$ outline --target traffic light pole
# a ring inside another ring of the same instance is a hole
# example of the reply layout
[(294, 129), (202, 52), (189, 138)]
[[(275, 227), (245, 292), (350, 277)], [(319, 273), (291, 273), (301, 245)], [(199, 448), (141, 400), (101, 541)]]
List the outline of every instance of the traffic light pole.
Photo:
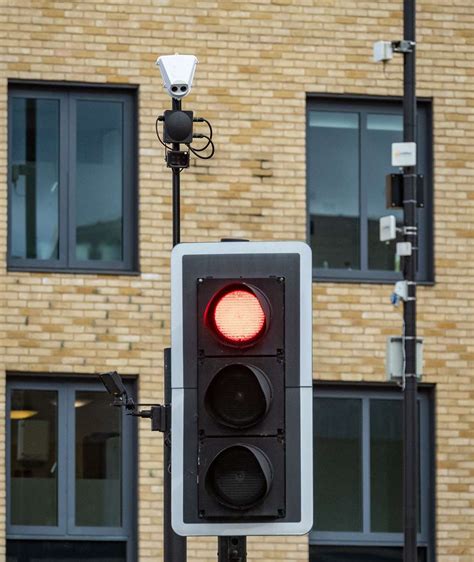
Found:
[[(172, 168), (172, 181), (173, 213), (173, 247), (180, 243), (180, 169)], [(181, 111), (182, 106), (181, 101), (174, 98), (172, 98), (172, 109), (176, 111)], [(180, 151), (180, 143), (172, 143), (173, 151)]]
[[(171, 523), (171, 426), (164, 434), (164, 473), (163, 477), (164, 497), (164, 521), (163, 525), (164, 553), (164, 562), (186, 562), (187, 558), (187, 545), (186, 538), (175, 533), (172, 528)], [(173, 211), (172, 215), (173, 227), (173, 247), (180, 243), (180, 170), (172, 167), (172, 195), (173, 199), (172, 204)], [(164, 348), (164, 391), (165, 405), (171, 406), (171, 348)], [(173, 98), (172, 103), (173, 110), (181, 110), (181, 101)], [(179, 151), (180, 147), (179, 143), (173, 143), (173, 150)]]
[[(407, 283), (408, 296), (404, 304), (403, 318), (404, 322), (404, 336), (403, 340), (405, 364), (404, 375), (403, 425), (404, 429), (403, 450), (403, 486), (404, 508), (404, 562), (417, 562), (418, 493), (418, 433), (416, 355), (416, 271), (418, 251), (417, 214), (417, 174), (416, 165), (404, 168), (404, 195), (403, 199), (404, 219), (404, 241), (411, 244), (411, 255), (404, 257), (404, 278)], [(404, 52), (404, 99), (403, 103), (404, 125), (404, 142), (416, 142), (416, 93), (415, 24), (416, 0), (404, 0), (404, 41), (408, 43), (408, 47)]]
[[(164, 562), (186, 562), (187, 554), (186, 538), (174, 533), (171, 524), (171, 429), (164, 434)], [(218, 537), (218, 562), (246, 562), (247, 558), (246, 543), (246, 536), (237, 537)], [(172, 199), (173, 247), (180, 243), (180, 169), (172, 168)], [(171, 348), (165, 348), (164, 353), (165, 377), (164, 385), (165, 389), (165, 405), (171, 405)], [(182, 108), (181, 100), (172, 98), (172, 109), (178, 111)], [(180, 143), (172, 143), (173, 151), (180, 151)]]
[(247, 542), (247, 538), (243, 536), (234, 537), (230, 536), (220, 536), (218, 539), (218, 562), (247, 562), (247, 552), (246, 548)]
[[(164, 527), (163, 531), (164, 545), (164, 562), (186, 562), (187, 556), (187, 549), (186, 538), (176, 534), (173, 530), (171, 524), (171, 432), (170, 429), (164, 433), (164, 476), (163, 480), (164, 490)], [(164, 348), (164, 355), (165, 393), (165, 404), (171, 405), (171, 348)]]

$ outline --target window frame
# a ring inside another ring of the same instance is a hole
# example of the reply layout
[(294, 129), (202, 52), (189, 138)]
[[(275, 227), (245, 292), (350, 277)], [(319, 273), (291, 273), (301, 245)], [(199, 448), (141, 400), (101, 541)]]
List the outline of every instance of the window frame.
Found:
[[(106, 393), (104, 387), (98, 382), (78, 377), (72, 379), (45, 377), (8, 376), (6, 394), (6, 540), (42, 540), (62, 539), (66, 541), (89, 541), (98, 540), (102, 542), (126, 542), (127, 561), (136, 560), (137, 514), (136, 506), (137, 494), (137, 426), (136, 419), (128, 415), (121, 408), (122, 420), (122, 445), (121, 452), (122, 472), (121, 493), (122, 501), (121, 508), (122, 523), (120, 527), (83, 527), (75, 525), (75, 416), (74, 401), (76, 391), (98, 391)], [(58, 425), (58, 488), (57, 492), (58, 512), (58, 526), (12, 525), (10, 521), (11, 509), (11, 422), (10, 415), (12, 390), (25, 390), (56, 391), (58, 395), (57, 421)], [(135, 394), (135, 379), (123, 379), (131, 394)]]
[[(310, 202), (311, 197), (310, 174), (311, 147), (309, 142), (310, 134), (310, 121), (309, 116), (311, 111), (335, 111), (352, 113), (357, 112), (364, 120), (368, 114), (377, 113), (400, 115), (403, 105), (403, 98), (394, 96), (379, 96), (340, 94), (307, 94), (306, 107), (306, 190), (307, 242), (311, 247), (311, 225)], [(422, 110), (418, 112), (418, 122), (424, 121), (426, 144), (425, 150), (426, 158), (426, 168), (424, 188), (424, 210), (418, 209), (419, 245), (426, 258), (426, 268), (422, 263), (418, 276), (417, 282), (429, 285), (434, 284), (434, 230), (433, 226), (434, 190), (433, 174), (434, 166), (433, 131), (433, 99), (425, 97), (417, 97), (417, 104)], [(364, 128), (361, 121), (359, 128), (359, 201), (360, 239), (359, 243), (360, 269), (322, 268), (313, 267), (313, 282), (339, 282), (392, 283), (403, 278), (402, 273), (380, 270), (370, 270), (368, 264), (367, 189), (364, 188), (364, 172), (362, 163), (366, 155), (367, 148), (363, 144)], [(418, 139), (423, 127), (417, 126)], [(390, 215), (390, 208), (385, 214)], [(385, 189), (385, 185), (381, 185), (381, 189)]]
[[(7, 266), (9, 271), (27, 271), (138, 274), (138, 155), (137, 93), (137, 87), (99, 85), (94, 87), (82, 84), (29, 83), (24, 81), (10, 81), (8, 87), (8, 224), (7, 235), (8, 239)], [(13, 258), (11, 252), (13, 237), (11, 183), (13, 126), (11, 118), (14, 98), (43, 99), (59, 100), (59, 160), (58, 223), (59, 251), (58, 259)], [(75, 181), (76, 157), (75, 152), (77, 125), (76, 114), (77, 100), (91, 100), (121, 102), (123, 109), (122, 166), (122, 260), (78, 260), (75, 256), (75, 246), (76, 226)]]
[[(313, 393), (314, 408), (316, 409), (315, 399), (320, 398), (345, 399), (361, 399), (361, 444), (362, 482), (362, 518), (363, 528), (362, 532), (339, 532), (310, 530), (309, 535), (309, 545), (368, 547), (403, 547), (403, 533), (371, 532), (370, 449), (370, 399), (403, 400), (403, 392), (396, 386), (391, 384), (383, 385), (322, 383), (324, 384), (314, 384)], [(419, 385), (418, 400), (420, 408), (420, 422), (419, 426), (420, 442), (420, 516), (421, 528), (417, 535), (417, 545), (427, 550), (427, 561), (434, 561), (435, 506), (434, 431), (434, 387), (430, 385)]]

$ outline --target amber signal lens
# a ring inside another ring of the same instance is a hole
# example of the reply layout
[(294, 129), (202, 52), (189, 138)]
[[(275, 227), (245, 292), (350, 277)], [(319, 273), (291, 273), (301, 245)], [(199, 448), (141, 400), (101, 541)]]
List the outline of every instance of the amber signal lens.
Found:
[(205, 395), (205, 407), (218, 424), (233, 428), (244, 429), (255, 425), (265, 417), (270, 407), (272, 396), (271, 386), (265, 374), (255, 366), (237, 363), (228, 365), (219, 371), (210, 383)]

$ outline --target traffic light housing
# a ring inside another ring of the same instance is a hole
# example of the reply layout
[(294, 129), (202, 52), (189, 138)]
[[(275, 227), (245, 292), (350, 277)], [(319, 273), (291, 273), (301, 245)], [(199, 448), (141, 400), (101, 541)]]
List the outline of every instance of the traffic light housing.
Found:
[(312, 526), (312, 414), (311, 331), (311, 252), (306, 244), (295, 242), (223, 242), (202, 244), (182, 244), (175, 247), (172, 256), (172, 522), (174, 531), (183, 535), (264, 535), (305, 534)]

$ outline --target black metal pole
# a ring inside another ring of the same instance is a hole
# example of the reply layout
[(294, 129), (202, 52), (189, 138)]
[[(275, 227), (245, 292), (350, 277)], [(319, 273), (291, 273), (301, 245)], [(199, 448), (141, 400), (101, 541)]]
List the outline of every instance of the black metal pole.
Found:
[[(186, 550), (186, 538), (176, 534), (173, 530), (171, 524), (171, 430), (164, 433), (164, 477), (163, 481), (164, 489), (164, 527), (163, 531), (164, 545), (164, 562), (186, 562), (187, 553)], [(165, 404), (171, 404), (171, 348), (164, 348), (165, 395)]]
[(246, 536), (218, 536), (218, 562), (247, 562), (247, 548), (246, 550), (247, 540)]
[[(173, 204), (173, 247), (180, 243), (180, 169), (172, 168), (172, 182)], [(180, 100), (172, 98), (172, 110), (181, 110), (182, 105)], [(173, 150), (180, 151), (180, 143), (172, 143)]]
[[(179, 535), (174, 532), (171, 525), (171, 426), (169, 431), (165, 432), (164, 437), (164, 476), (163, 480), (164, 494), (164, 526), (163, 530), (164, 548), (164, 562), (186, 562), (187, 556), (187, 545), (186, 538)], [(173, 247), (180, 243), (180, 171), (172, 168), (172, 194), (173, 200), (172, 204), (173, 214)], [(172, 401), (171, 390), (171, 348), (164, 349), (164, 367), (165, 377), (164, 384), (165, 404), (170, 406)], [(181, 101), (172, 98), (172, 106), (173, 110), (181, 110)], [(173, 143), (173, 150), (180, 150), (179, 143)]]
[[(416, 165), (404, 168), (404, 241), (411, 244), (412, 254), (404, 258), (404, 278), (407, 283), (407, 299), (404, 303), (404, 352), (405, 358), (404, 407), (403, 487), (404, 507), (404, 562), (417, 562), (418, 498), (418, 427), (416, 361), (416, 273), (418, 249), (417, 216), (417, 176)], [(404, 53), (404, 142), (416, 142), (416, 31), (416, 0), (404, 0), (404, 40), (410, 42), (410, 47)]]

